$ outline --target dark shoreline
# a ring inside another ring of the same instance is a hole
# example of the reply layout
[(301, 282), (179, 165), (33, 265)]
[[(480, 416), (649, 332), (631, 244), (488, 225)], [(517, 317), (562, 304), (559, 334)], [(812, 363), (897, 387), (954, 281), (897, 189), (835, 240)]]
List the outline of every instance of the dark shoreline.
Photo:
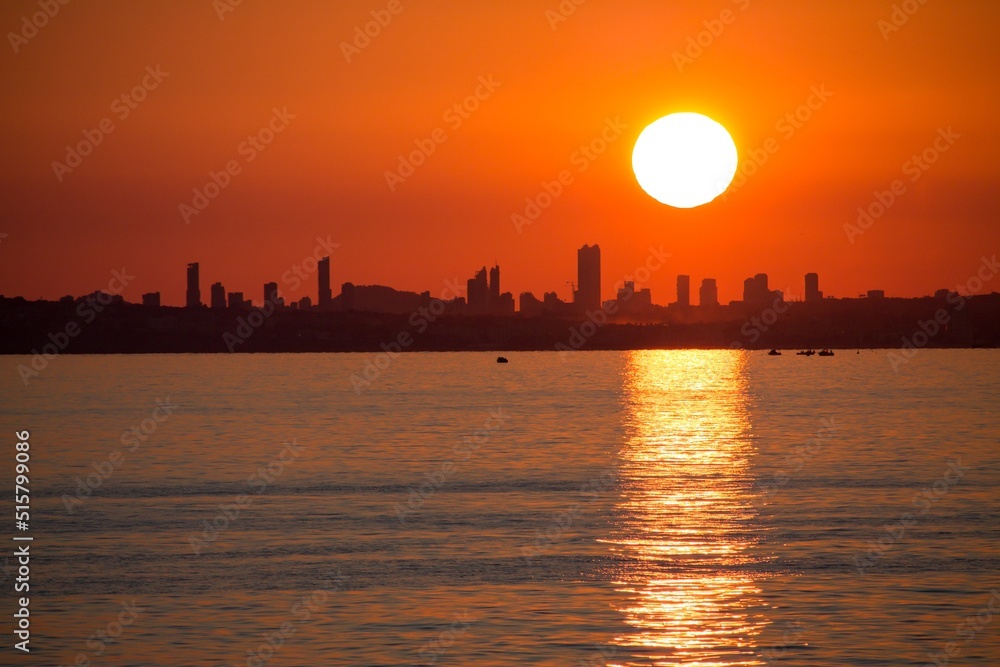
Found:
[[(243, 355), (247, 356), (262, 355), (297, 354), (305, 355), (316, 354), (345, 355), (350, 354), (386, 354), (380, 350), (354, 350), (314, 351), (292, 350), (232, 352), (193, 351), (185, 352), (74, 352), (67, 350), (58, 354), (62, 355), (86, 357), (91, 356), (143, 356), (226, 355)], [(407, 355), (422, 354), (475, 353), (488, 354), (537, 353), (541, 352), (562, 353), (566, 354), (596, 352), (654, 351), (733, 350), (734, 348), (714, 347), (679, 347), (673, 348), (657, 347), (631, 348), (588, 348), (566, 352), (554, 349), (520, 349), (516, 350), (499, 348), (494, 350), (467, 349), (405, 350), (399, 353)], [(920, 350), (1000, 350), (1000, 346), (986, 347), (948, 347), (928, 345), (922, 348), (913, 348)], [(898, 351), (906, 348), (896, 347), (884, 347), (882, 348), (860, 348), (861, 353), (869, 352)], [(35, 357), (31, 352), (23, 353), (0, 352), (0, 357)], [(825, 348), (844, 355), (857, 352), (856, 348), (835, 348)], [(805, 348), (784, 348), (781, 356), (797, 356), (798, 351)], [(748, 352), (767, 352), (770, 348), (735, 348)]]
[(400, 314), (274, 310), (189, 309), (113, 303), (96, 310), (84, 301), (37, 302), (0, 298), (0, 355), (107, 354), (313, 353), (498, 352), (676, 349), (730, 349), (799, 351), (804, 349), (867, 350), (912, 348), (955, 349), (1000, 348), (1000, 293), (966, 298), (958, 309), (942, 299), (826, 300), (819, 304), (789, 303), (779, 315), (772, 312), (751, 313), (729, 309), (680, 311), (672, 322), (621, 322), (594, 314), (554, 317), (444, 315), (430, 320), (416, 313)]

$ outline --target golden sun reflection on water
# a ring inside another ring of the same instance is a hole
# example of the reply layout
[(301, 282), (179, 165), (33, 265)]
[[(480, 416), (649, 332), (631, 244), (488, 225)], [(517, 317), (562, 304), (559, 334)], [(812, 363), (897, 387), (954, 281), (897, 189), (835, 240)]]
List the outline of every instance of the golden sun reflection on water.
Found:
[(760, 590), (745, 569), (756, 560), (751, 550), (758, 538), (757, 516), (750, 497), (752, 490), (750, 427), (746, 404), (745, 355), (728, 351), (636, 351), (628, 357), (624, 382), (626, 442), (620, 454), (621, 496), (615, 510), (615, 528), (608, 543), (621, 563), (614, 582), (627, 601), (621, 609), (630, 630), (614, 640), (641, 661), (615, 664), (727, 666), (765, 664), (758, 653), (757, 640), (767, 623), (760, 613)]

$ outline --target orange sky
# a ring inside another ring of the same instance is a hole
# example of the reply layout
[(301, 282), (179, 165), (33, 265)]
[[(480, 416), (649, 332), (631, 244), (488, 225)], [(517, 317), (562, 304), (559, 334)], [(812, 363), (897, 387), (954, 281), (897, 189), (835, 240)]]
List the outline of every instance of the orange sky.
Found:
[[(614, 283), (644, 263), (651, 245), (673, 255), (648, 283), (656, 303), (673, 301), (676, 274), (718, 278), (721, 300), (740, 298), (743, 277), (767, 271), (772, 286), (801, 296), (803, 273), (817, 271), (827, 295), (850, 296), (874, 287), (905, 297), (963, 284), (1000, 246), (997, 194), (1000, 4), (986, 0), (930, 1), (885, 38), (877, 22), (890, 19), (893, 3), (864, 0), (829, 2), (718, 0), (713, 2), (587, 1), (553, 28), (545, 11), (558, 12), (559, 0), (515, 0), (491, 3), (396, 0), (401, 11), (348, 63), (341, 46), (389, 0), (289, 2), (244, 1), (220, 18), (212, 1), (68, 3), (34, 34), (21, 19), (40, 11), (37, 1), (4, 2), (0, 12), (4, 133), (0, 270), (0, 294), (52, 298), (100, 289), (121, 266), (136, 276), (124, 292), (127, 301), (160, 289), (165, 304), (182, 305), (186, 262), (201, 262), (203, 299), (215, 280), (260, 300), (261, 286), (313, 253), (318, 235), (340, 244), (333, 254), (332, 283), (381, 284), (439, 294), (446, 279), (464, 278), (495, 259), (503, 268), (503, 290), (568, 293), (579, 245), (598, 242), (603, 252), (603, 297), (612, 297)], [(724, 201), (688, 211), (665, 207), (641, 192), (630, 170), (631, 146), (644, 125), (675, 110), (705, 112), (731, 130), (743, 160), (773, 137), (777, 152)], [(567, 168), (574, 180), (534, 223), (517, 232), (510, 217)], [(907, 189), (876, 223), (850, 243), (844, 227), (898, 178)], [(231, 160), (241, 171), (188, 225), (178, 208)], [(446, 140), (392, 192), (384, 173), (437, 129)], [(56, 175), (53, 165), (106, 118), (115, 127), (72, 172)], [(932, 146), (941, 127), (961, 135), (915, 183), (903, 163)], [(275, 107), (295, 116), (251, 162), (245, 140), (269, 123)], [(583, 172), (577, 148), (600, 136), (608, 118), (628, 126)], [(718, 36), (702, 35), (703, 53), (679, 71), (675, 56), (726, 10), (732, 11)], [(795, 132), (777, 122), (809, 100), (813, 86), (833, 93)], [(466, 119), (444, 114), (491, 76), (500, 84)], [(114, 101), (145, 79), (153, 89), (132, 110)], [(315, 296), (314, 279), (289, 296)], [(168, 73), (157, 85), (147, 66)]]

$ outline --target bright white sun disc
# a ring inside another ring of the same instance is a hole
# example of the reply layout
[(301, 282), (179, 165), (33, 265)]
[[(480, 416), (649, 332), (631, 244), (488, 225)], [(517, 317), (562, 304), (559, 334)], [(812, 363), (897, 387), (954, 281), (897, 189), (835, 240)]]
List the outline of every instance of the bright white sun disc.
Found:
[(633, 170), (639, 184), (645, 192), (660, 202), (678, 208), (693, 208), (710, 202), (726, 190), (734, 177), (738, 166), (738, 156), (736, 146), (727, 130), (719, 123), (703, 115), (695, 113), (674, 113), (659, 119), (645, 128), (636, 141), (632, 158)]

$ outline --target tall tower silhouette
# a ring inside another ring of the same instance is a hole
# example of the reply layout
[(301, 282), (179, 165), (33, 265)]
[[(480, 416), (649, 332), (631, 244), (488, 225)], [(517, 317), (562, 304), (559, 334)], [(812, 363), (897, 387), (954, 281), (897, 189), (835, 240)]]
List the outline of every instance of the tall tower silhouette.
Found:
[(574, 296), (575, 302), (582, 309), (595, 311), (601, 308), (601, 294), (600, 290), (601, 274), (600, 248), (596, 244), (592, 246), (585, 245), (578, 250), (578, 288)]
[(683, 307), (690, 306), (690, 276), (686, 275), (677, 275), (677, 305)]
[(199, 263), (189, 263), (187, 266), (187, 280), (186, 303), (186, 308), (197, 308), (201, 307), (200, 291), (199, 280)]
[(326, 256), (318, 261), (318, 306), (321, 310), (325, 310), (329, 309), (332, 303), (332, 295), (330, 283), (330, 257)]
[(818, 301), (822, 299), (822, 293), (819, 289), (819, 277), (817, 273), (809, 273), (805, 275), (805, 299), (807, 302)]
[(498, 264), (489, 270), (489, 307), (491, 311), (495, 312), (499, 305), (500, 299), (500, 268)]
[(226, 308), (226, 294), (224, 286), (221, 282), (212, 283), (210, 290), (210, 307), (214, 309), (219, 309)]
[(716, 279), (707, 278), (702, 280), (699, 296), (699, 305), (702, 307), (714, 307), (719, 305), (718, 300), (718, 292)]

